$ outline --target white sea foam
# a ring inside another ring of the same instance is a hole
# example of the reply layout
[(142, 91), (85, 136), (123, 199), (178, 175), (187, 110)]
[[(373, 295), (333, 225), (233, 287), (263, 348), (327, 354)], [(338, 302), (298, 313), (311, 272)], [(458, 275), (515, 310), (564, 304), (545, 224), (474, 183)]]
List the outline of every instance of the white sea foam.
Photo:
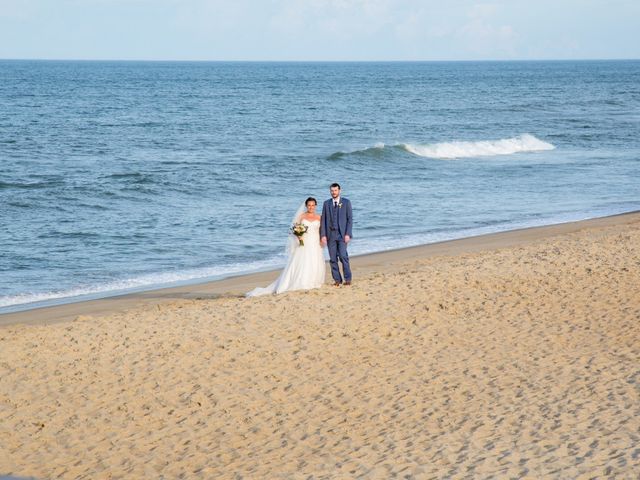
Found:
[(473, 158), (471, 157), (505, 155), (523, 152), (529, 152), (551, 150), (555, 148), (553, 145), (537, 138), (529, 134), (524, 134), (519, 136), (505, 139), (469, 142), (470, 141), (456, 141), (421, 145), (409, 144), (401, 144), (400, 146), (409, 152), (417, 156), (440, 159)]
[(284, 257), (276, 256), (263, 261), (257, 261), (240, 264), (224, 265), (213, 267), (171, 272), (159, 272), (107, 282), (62, 290), (55, 290), (44, 292), (30, 292), (0, 297), (0, 314), (20, 305), (64, 303), (70, 301), (100, 298), (156, 288), (161, 288), (202, 281), (215, 280), (235, 275), (278, 268), (284, 263)]

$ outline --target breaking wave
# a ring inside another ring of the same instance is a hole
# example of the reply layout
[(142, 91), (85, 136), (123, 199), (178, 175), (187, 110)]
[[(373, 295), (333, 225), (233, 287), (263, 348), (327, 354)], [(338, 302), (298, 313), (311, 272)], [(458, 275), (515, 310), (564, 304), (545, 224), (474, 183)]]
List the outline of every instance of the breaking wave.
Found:
[(525, 134), (514, 137), (496, 140), (474, 141), (457, 141), (427, 144), (415, 144), (405, 143), (390, 145), (379, 143), (372, 147), (350, 152), (337, 152), (329, 157), (335, 159), (350, 155), (370, 155), (379, 156), (383, 154), (385, 149), (400, 149), (417, 156), (438, 159), (470, 158), (487, 156), (508, 155), (523, 152), (529, 152), (553, 150), (555, 146), (529, 134)]

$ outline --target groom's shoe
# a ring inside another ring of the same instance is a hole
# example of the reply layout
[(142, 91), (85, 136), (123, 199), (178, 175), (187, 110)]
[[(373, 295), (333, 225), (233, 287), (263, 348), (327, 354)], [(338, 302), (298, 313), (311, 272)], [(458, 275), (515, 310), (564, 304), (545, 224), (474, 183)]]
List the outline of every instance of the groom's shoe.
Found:
[(349, 286), (351, 285), (351, 281), (349, 280), (350, 281), (346, 281), (345, 280), (344, 285)]
[(341, 282), (335, 281), (334, 284), (334, 286), (340, 286), (341, 284)]

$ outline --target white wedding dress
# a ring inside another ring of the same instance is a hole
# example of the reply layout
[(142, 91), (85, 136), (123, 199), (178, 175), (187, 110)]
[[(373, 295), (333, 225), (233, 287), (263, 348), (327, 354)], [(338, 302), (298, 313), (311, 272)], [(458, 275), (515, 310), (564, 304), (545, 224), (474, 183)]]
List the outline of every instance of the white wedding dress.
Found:
[(246, 297), (251, 297), (270, 294), (277, 294), (287, 291), (312, 289), (321, 287), (324, 283), (326, 270), (322, 247), (320, 243), (320, 220), (309, 221), (303, 218), (300, 222), (308, 226), (308, 230), (302, 237), (305, 246), (299, 245), (299, 240), (291, 233), (287, 249), (288, 255), (287, 264), (277, 279), (267, 287), (259, 287), (247, 293)]

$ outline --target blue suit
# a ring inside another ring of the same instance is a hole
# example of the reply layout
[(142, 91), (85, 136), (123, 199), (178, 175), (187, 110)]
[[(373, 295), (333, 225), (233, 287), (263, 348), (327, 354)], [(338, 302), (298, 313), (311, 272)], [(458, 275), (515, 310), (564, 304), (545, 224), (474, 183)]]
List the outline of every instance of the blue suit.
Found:
[(351, 202), (347, 198), (341, 197), (339, 206), (335, 207), (333, 198), (326, 200), (323, 205), (320, 233), (321, 237), (327, 237), (327, 244), (329, 252), (332, 277), (334, 281), (342, 283), (342, 278), (338, 263), (338, 259), (342, 263), (342, 267), (344, 275), (344, 280), (350, 282), (352, 277), (347, 250), (347, 245), (343, 238), (347, 235), (352, 239), (352, 223), (353, 223)]

